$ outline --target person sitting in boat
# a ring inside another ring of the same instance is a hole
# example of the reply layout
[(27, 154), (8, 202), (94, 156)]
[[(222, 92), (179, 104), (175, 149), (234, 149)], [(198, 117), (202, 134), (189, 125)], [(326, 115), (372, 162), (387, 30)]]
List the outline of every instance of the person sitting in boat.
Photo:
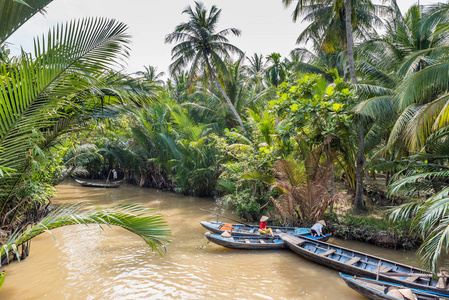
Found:
[(266, 222), (269, 218), (266, 216), (262, 216), (260, 220), (260, 224), (259, 233), (264, 234), (270, 234), (272, 236), (274, 235), (271, 228), (267, 228)]
[(323, 220), (319, 220), (318, 222), (314, 224), (311, 228), (311, 233), (312, 237), (318, 237), (323, 236), (324, 238), (325, 234), (323, 233), (323, 229), (326, 225), (325, 221)]

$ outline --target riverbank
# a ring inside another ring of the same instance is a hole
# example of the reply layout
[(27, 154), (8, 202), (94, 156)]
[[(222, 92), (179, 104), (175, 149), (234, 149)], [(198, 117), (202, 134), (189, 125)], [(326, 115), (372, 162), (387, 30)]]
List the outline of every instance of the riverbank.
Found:
[(347, 240), (352, 240), (364, 242), (385, 248), (408, 250), (417, 249), (422, 242), (421, 238), (415, 234), (411, 233), (409, 229), (409, 224), (392, 225), (389, 221), (382, 219), (377, 219), (371, 216), (361, 216), (357, 217), (353, 216), (347, 216), (336, 220), (335, 216), (327, 218), (328, 225), (328, 229), (335, 237)]
[(352, 211), (351, 206), (347, 204), (350, 200), (347, 196), (347, 203), (337, 203), (334, 207), (333, 213), (329, 213), (325, 215), (326, 220), (328, 223), (328, 229), (336, 237), (346, 240), (353, 240), (367, 243), (386, 248), (407, 250), (416, 249), (421, 245), (422, 239), (416, 234), (411, 232), (410, 227), (410, 222), (397, 222), (393, 224), (388, 217), (388, 210), (391, 206), (402, 204), (405, 200), (399, 197), (387, 197), (387, 194), (384, 180), (371, 180), (366, 181), (365, 190), (365, 201), (368, 211), (364, 214), (357, 214)]

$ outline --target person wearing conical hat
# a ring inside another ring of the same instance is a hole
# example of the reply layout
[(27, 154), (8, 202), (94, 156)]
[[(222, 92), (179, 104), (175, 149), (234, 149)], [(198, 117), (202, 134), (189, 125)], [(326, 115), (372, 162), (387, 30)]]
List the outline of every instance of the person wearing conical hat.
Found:
[(325, 236), (323, 232), (323, 227), (327, 226), (324, 220), (319, 220), (318, 222), (314, 224), (311, 228), (311, 233), (312, 237), (318, 237)]
[(266, 216), (262, 216), (260, 220), (260, 224), (259, 233), (264, 234), (270, 234), (272, 236), (274, 235), (271, 228), (267, 228), (266, 223), (266, 222), (269, 218)]

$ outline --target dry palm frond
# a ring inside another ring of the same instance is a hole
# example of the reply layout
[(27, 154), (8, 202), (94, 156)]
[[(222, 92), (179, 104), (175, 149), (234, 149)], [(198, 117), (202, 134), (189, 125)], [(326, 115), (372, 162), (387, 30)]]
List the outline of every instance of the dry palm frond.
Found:
[[(321, 160), (317, 159), (319, 153), (310, 152), (304, 160), (299, 162), (293, 159), (279, 160), (276, 165), (276, 174), (277, 182), (271, 187), (280, 189), (283, 193), (278, 199), (270, 198), (282, 219), (285, 223), (297, 223), (298, 216), (304, 223), (309, 224), (314, 222), (322, 217), (327, 207), (333, 202), (341, 198), (340, 193), (332, 197), (329, 193), (330, 188), (330, 177), (333, 173), (331, 172), (332, 160)], [(322, 147), (317, 151), (323, 151)]]

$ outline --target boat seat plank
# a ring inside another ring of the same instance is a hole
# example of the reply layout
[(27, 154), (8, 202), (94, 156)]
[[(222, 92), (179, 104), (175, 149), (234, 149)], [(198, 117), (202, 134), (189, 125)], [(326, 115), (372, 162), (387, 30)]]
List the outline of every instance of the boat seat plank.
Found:
[(334, 253), (336, 251), (333, 249), (331, 249), (319, 255), (322, 256), (327, 256)]
[(359, 257), (353, 257), (353, 258), (346, 262), (345, 264), (350, 265), (352, 265), (356, 263), (362, 259)]
[(392, 267), (387, 267), (389, 266), (382, 265), (379, 270), (379, 268), (378, 268), (373, 271), (374, 272), (379, 272), (377, 271), (385, 273), (390, 271), (391, 269), (392, 271)]
[(405, 280), (408, 282), (412, 282), (416, 281), (419, 277), (409, 277)]
[(261, 244), (265, 244), (265, 241), (260, 239), (259, 238), (259, 241)]
[(249, 239), (245, 239), (245, 243), (249, 243), (247, 244), (251, 243)]

